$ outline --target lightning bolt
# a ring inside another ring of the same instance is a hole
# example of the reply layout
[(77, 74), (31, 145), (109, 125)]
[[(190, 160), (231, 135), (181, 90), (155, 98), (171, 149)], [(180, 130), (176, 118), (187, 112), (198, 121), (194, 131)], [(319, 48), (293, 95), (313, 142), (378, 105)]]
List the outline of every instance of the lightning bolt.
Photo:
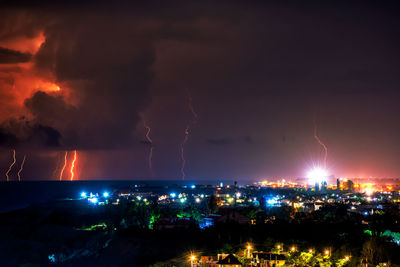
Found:
[(189, 109), (193, 116), (194, 120), (191, 122), (194, 124), (196, 124), (198, 119), (198, 114), (195, 112), (192, 101), (192, 97), (190, 95), (188, 99), (188, 101), (189, 99), (188, 104)]
[(9, 174), (12, 169), (12, 168), (16, 162), (16, 156), (15, 158), (16, 152), (14, 148), (13, 151), (13, 161), (9, 167), (9, 168), (5, 175), (6, 175), (6, 177), (7, 183), (9, 180)]
[(63, 173), (66, 167), (67, 163), (67, 159), (68, 151), (65, 152), (64, 160), (64, 164), (62, 168), (61, 169), (60, 173), (59, 180), (62, 181)]
[(189, 139), (191, 126), (197, 123), (198, 118), (198, 114), (195, 112), (192, 101), (192, 98), (189, 94), (188, 101), (188, 107), (193, 117), (193, 118), (186, 126), (185, 130), (184, 139), (181, 145), (181, 176), (183, 181), (185, 178), (185, 166), (186, 162), (185, 155), (185, 146), (187, 142)]
[(327, 146), (321, 141), (317, 134), (317, 128), (315, 124), (314, 131), (314, 137), (319, 144), (323, 147), (324, 151), (324, 168), (326, 169), (327, 164), (328, 150)]
[(144, 120), (144, 126), (146, 130), (145, 136), (147, 141), (150, 143), (149, 153), (148, 158), (148, 162), (149, 170), (151, 174), (151, 176), (154, 176), (152, 165), (153, 147), (153, 142), (150, 136), (151, 129), (149, 125)]
[(75, 175), (74, 172), (75, 165), (77, 158), (77, 152), (78, 151), (74, 150), (74, 154), (73, 159), (71, 164), (70, 173), (71, 175), (70, 180), (73, 181)]
[(26, 160), (26, 153), (23, 158), (23, 160), (20, 166), (20, 168), (17, 174), (18, 176), (18, 181), (21, 181), (21, 173), (23, 170), (24, 165)]
[(185, 147), (185, 145), (187, 142), (189, 138), (189, 132), (190, 128), (189, 124), (188, 124), (185, 129), (185, 132), (184, 139), (181, 145), (181, 170), (182, 180), (186, 179), (185, 178), (185, 165), (186, 163), (184, 151)]

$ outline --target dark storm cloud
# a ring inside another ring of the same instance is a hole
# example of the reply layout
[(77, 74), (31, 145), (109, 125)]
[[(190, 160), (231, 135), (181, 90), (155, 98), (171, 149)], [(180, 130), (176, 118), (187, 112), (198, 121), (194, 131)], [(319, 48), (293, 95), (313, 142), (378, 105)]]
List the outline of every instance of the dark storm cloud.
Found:
[[(313, 118), (317, 120), (320, 137), (329, 145), (329, 158), (339, 174), (350, 170), (377, 167), (375, 173), (400, 173), (396, 159), (400, 158), (396, 149), (398, 142), (398, 100), (400, 27), (397, 7), (390, 4), (368, 2), (307, 1), (303, 3), (256, 1), (147, 2), (139, 4), (127, 2), (114, 5), (86, 3), (45, 1), (38, 4), (9, 4), (13, 7), (0, 13), (0, 39), (12, 40), (20, 36), (31, 38), (43, 31), (46, 41), (32, 60), (37, 74), (44, 78), (51, 77), (62, 89), (63, 94), (39, 92), (30, 95), (24, 106), (32, 116), (29, 128), (4, 127), (1, 138), (3, 144), (9, 146), (20, 140), (31, 140), (44, 148), (108, 150), (98, 156), (108, 167), (101, 178), (117, 170), (124, 178), (133, 173), (139, 177), (147, 173), (147, 147), (139, 114), (143, 113), (152, 129), (151, 136), (154, 143), (154, 169), (159, 176), (175, 178), (180, 168), (180, 149), (186, 124), (194, 118), (187, 107), (186, 90), (190, 88), (193, 104), (199, 120), (191, 129), (185, 152), (188, 177), (250, 177), (290, 175), (302, 176), (308, 159), (318, 162), (320, 149), (313, 138)], [(109, 150), (132, 150), (132, 155), (115, 156)], [(377, 164), (376, 155), (391, 155)]]
[(246, 143), (251, 144), (254, 142), (253, 138), (250, 136), (247, 136), (243, 137), (243, 139)]
[(27, 141), (27, 142), (32, 143), (38, 143), (43, 145), (47, 147), (50, 147), (55, 148), (60, 146), (61, 134), (56, 130), (50, 127), (46, 126), (39, 125), (35, 125), (33, 129), (32, 134)]
[(207, 143), (213, 145), (229, 145), (233, 143), (233, 140), (229, 138), (228, 138), (224, 137), (226, 138), (214, 139), (207, 139)]
[(10, 133), (7, 133), (4, 129), (0, 128), (0, 146), (9, 147), (15, 147), (18, 143), (18, 138), (14, 135)]
[(227, 137), (221, 138), (211, 138), (206, 140), (208, 144), (213, 145), (222, 146), (227, 145), (231, 145), (237, 143), (242, 143), (244, 142), (246, 144), (253, 144), (254, 141), (252, 137), (250, 136), (243, 136), (245, 137), (235, 138), (231, 138)]
[(20, 118), (18, 119), (12, 119), (4, 123), (0, 127), (0, 146), (11, 148), (23, 147), (24, 149), (31, 148), (29, 149), (37, 148), (41, 149), (46, 148), (56, 148), (60, 146), (61, 134), (56, 130), (50, 127), (38, 124), (34, 124), (30, 121), (28, 121), (24, 118)]
[[(55, 14), (47, 13), (44, 19), (38, 16), (34, 19), (46, 36), (46, 41), (33, 59), (37, 73), (51, 73), (55, 75), (56, 82), (75, 99), (75, 104), (61, 95), (38, 92), (25, 101), (25, 105), (34, 116), (35, 123), (56, 129), (62, 133), (62, 144), (66, 147), (86, 148), (93, 149), (128, 147), (135, 143), (132, 132), (138, 120), (138, 112), (146, 105), (148, 88), (152, 79), (152, 73), (151, 66), (154, 60), (154, 53), (152, 45), (157, 36), (159, 26), (150, 20), (144, 20), (126, 15), (117, 21), (103, 10), (84, 12), (78, 12), (71, 14), (54, 9)], [(3, 35), (12, 35), (10, 32)], [(37, 9), (37, 14), (42, 14)], [(17, 34), (23, 34), (19, 30)]]
[(27, 53), (23, 53), (16, 51), (0, 47), (0, 64), (19, 63), (28, 62), (31, 58), (31, 54)]
[(151, 145), (153, 144), (149, 141), (145, 140), (141, 140), (140, 143), (146, 145)]

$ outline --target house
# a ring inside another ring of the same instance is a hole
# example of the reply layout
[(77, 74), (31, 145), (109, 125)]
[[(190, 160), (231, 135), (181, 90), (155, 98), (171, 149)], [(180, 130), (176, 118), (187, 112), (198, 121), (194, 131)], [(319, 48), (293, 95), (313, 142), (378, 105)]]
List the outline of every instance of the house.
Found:
[(193, 228), (197, 227), (196, 222), (193, 220), (189, 218), (183, 217), (185, 218), (162, 218), (158, 219), (156, 223), (154, 225), (154, 229), (159, 230), (166, 229), (185, 228), (183, 229)]
[(217, 267), (217, 263), (219, 260), (218, 256), (201, 256), (199, 260), (199, 266), (202, 267)]
[(253, 252), (252, 255), (251, 262), (251, 266), (262, 267), (273, 267), (284, 266), (286, 261), (286, 258), (284, 254), (280, 254), (267, 252)]
[(220, 217), (216, 218), (216, 222), (219, 223), (225, 223), (234, 222), (240, 224), (250, 224), (251, 222), (251, 220), (234, 209), (226, 208), (224, 209), (220, 209), (219, 212)]
[(230, 254), (229, 255), (225, 257), (217, 262), (217, 267), (241, 267), (242, 265), (241, 263), (234, 255)]

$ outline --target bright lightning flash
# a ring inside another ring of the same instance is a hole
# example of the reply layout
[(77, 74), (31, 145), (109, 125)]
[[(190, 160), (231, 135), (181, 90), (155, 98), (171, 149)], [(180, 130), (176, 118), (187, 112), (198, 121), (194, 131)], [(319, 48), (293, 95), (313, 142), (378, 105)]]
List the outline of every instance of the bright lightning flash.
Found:
[(13, 161), (9, 167), (9, 168), (5, 175), (6, 175), (6, 177), (7, 183), (9, 180), (9, 174), (11, 171), (13, 166), (15, 165), (16, 161), (16, 152), (14, 148), (13, 150)]
[(328, 174), (328, 173), (325, 169), (318, 167), (316, 167), (314, 168), (308, 172), (307, 177), (309, 181), (310, 184), (314, 185), (318, 183), (319, 184), (327, 180)]
[(70, 180), (73, 181), (75, 175), (74, 171), (75, 165), (77, 158), (77, 152), (78, 151), (74, 150), (74, 154), (73, 159), (71, 165), (70, 171), (71, 175)]

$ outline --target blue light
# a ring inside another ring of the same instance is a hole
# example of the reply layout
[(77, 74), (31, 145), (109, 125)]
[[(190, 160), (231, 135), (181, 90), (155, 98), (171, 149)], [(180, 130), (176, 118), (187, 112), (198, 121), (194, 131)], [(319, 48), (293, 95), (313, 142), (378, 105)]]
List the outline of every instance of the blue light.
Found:
[(80, 198), (86, 198), (87, 196), (86, 192), (81, 192), (80, 196), (82, 197)]
[(104, 192), (103, 195), (103, 197), (108, 198), (109, 197), (109, 193), (108, 192)]
[(176, 193), (171, 193), (170, 196), (171, 198), (175, 198), (176, 197)]
[(270, 206), (273, 206), (278, 204), (278, 199), (275, 197), (267, 199), (266, 204)]
[(191, 188), (194, 189), (197, 187), (195, 185), (191, 185)]
[(51, 263), (55, 263), (56, 261), (55, 254), (50, 254), (52, 255), (48, 255), (48, 258)]
[(96, 197), (92, 197), (94, 198), (87, 198), (89, 199), (87, 200), (93, 204), (97, 204), (98, 200), (98, 198)]

